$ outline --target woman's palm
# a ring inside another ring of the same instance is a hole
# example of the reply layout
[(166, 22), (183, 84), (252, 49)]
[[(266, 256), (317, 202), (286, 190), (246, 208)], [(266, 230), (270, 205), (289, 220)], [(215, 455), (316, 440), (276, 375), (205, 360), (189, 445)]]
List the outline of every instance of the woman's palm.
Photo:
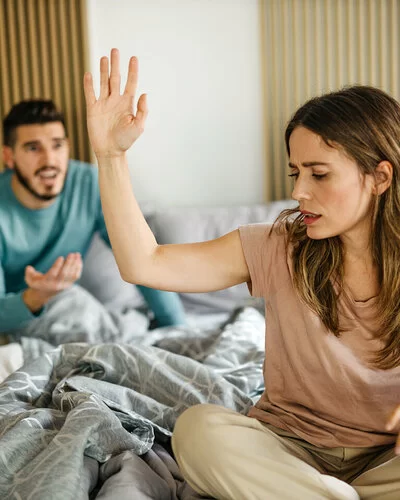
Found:
[(120, 96), (119, 55), (117, 50), (113, 49), (111, 56), (111, 72), (108, 76), (108, 58), (102, 58), (100, 69), (101, 73), (100, 96), (96, 99), (93, 88), (92, 76), (88, 72), (85, 76), (84, 84), (87, 109), (87, 121), (89, 137), (96, 156), (117, 156), (123, 154), (136, 140), (142, 134), (147, 113), (146, 96), (142, 95), (138, 102), (136, 116), (133, 109), (134, 99), (137, 82), (137, 59), (132, 57), (129, 65), (128, 78), (124, 93)]

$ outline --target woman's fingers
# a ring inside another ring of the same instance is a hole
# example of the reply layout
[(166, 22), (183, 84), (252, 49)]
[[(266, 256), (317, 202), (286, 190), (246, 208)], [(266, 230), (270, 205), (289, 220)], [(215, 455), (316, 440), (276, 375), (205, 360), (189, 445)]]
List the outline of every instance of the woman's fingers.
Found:
[(138, 80), (138, 59), (134, 56), (130, 58), (128, 69), (128, 74), (124, 92), (124, 94), (134, 98), (136, 93), (137, 86)]
[(118, 49), (111, 49), (111, 64), (110, 81), (109, 85), (111, 94), (120, 95), (120, 64), (119, 59), (120, 61), (119, 53)]
[(147, 100), (147, 96), (146, 94), (142, 94), (139, 99), (137, 105), (137, 111), (135, 121), (136, 121), (136, 125), (139, 129), (144, 130), (144, 127), (145, 123), (148, 113)]
[(393, 430), (397, 427), (399, 426), (400, 422), (400, 405), (399, 405), (392, 414), (389, 419), (386, 425), (386, 429), (389, 431)]
[(100, 59), (100, 92), (99, 99), (106, 99), (109, 95), (110, 91), (109, 84), (109, 62), (108, 57), (105, 56)]
[(396, 441), (395, 450), (396, 455), (400, 455), (400, 434), (399, 434)]
[(84, 75), (84, 93), (87, 107), (88, 106), (95, 104), (96, 100), (96, 98), (93, 85), (93, 78), (91, 73), (87, 72)]

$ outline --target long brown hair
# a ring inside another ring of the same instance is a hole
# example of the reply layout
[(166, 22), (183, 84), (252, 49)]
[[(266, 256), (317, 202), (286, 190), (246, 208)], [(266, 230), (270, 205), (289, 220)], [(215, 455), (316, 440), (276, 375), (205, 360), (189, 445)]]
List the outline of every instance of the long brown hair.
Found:
[[(374, 263), (377, 267), (380, 291), (377, 301), (377, 312), (381, 327), (376, 337), (383, 341), (384, 347), (377, 353), (374, 366), (381, 369), (390, 369), (400, 364), (400, 187), (399, 183), (400, 167), (400, 104), (386, 93), (376, 88), (365, 86), (353, 86), (311, 99), (296, 111), (286, 128), (285, 139), (288, 154), (290, 154), (289, 143), (290, 136), (296, 127), (302, 126), (319, 135), (328, 145), (342, 148), (345, 153), (355, 161), (363, 175), (374, 175), (376, 166), (382, 161), (389, 161), (393, 167), (393, 178), (390, 186), (384, 193), (376, 197), (373, 209), (370, 243)], [(309, 307), (317, 313), (326, 327), (338, 337), (343, 332), (339, 323), (338, 296), (343, 290), (343, 249), (339, 236), (318, 240), (309, 239), (297, 208), (282, 212), (277, 220), (278, 227), (284, 228), (288, 236), (287, 240), (293, 249), (294, 284), (301, 297)]]

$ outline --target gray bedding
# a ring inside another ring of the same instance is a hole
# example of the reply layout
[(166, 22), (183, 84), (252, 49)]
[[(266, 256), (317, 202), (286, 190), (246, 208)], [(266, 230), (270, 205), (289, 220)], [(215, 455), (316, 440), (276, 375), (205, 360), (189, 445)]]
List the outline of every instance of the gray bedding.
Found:
[[(0, 385), (0, 499), (51, 499), (74, 500), (91, 498), (112, 499), (193, 499), (198, 497), (184, 481), (170, 452), (169, 441), (177, 416), (189, 406), (205, 402), (223, 405), (245, 414), (262, 389), (262, 365), (264, 357), (264, 318), (256, 309), (246, 308), (236, 312), (229, 321), (217, 329), (171, 328), (140, 332), (135, 338), (135, 345), (110, 343), (91, 345), (84, 343), (65, 344), (26, 364)], [(32, 353), (37, 339), (21, 339), (26, 353)]]

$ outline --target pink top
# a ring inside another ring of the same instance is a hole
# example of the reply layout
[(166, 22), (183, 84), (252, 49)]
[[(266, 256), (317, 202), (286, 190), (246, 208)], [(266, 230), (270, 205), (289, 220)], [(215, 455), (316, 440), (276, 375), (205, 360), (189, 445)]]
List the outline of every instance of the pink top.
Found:
[(315, 445), (323, 447), (366, 447), (394, 443), (396, 439), (396, 432), (385, 432), (385, 425), (390, 415), (400, 403), (400, 366), (389, 370), (373, 369), (367, 362), (382, 344), (374, 336), (377, 326), (375, 318), (375, 297), (363, 303), (355, 302), (348, 294), (340, 296), (339, 303), (340, 324), (349, 329), (338, 338), (326, 329), (317, 315), (301, 301), (295, 290), (292, 279), (292, 267), (285, 248), (284, 235), (274, 233), (269, 237), (270, 225), (256, 224), (240, 227), (241, 240), (251, 279), (249, 286), (251, 295), (265, 298), (266, 328), (266, 341), (264, 370), (265, 390), (259, 401), (249, 412), (249, 416), (289, 431)]

